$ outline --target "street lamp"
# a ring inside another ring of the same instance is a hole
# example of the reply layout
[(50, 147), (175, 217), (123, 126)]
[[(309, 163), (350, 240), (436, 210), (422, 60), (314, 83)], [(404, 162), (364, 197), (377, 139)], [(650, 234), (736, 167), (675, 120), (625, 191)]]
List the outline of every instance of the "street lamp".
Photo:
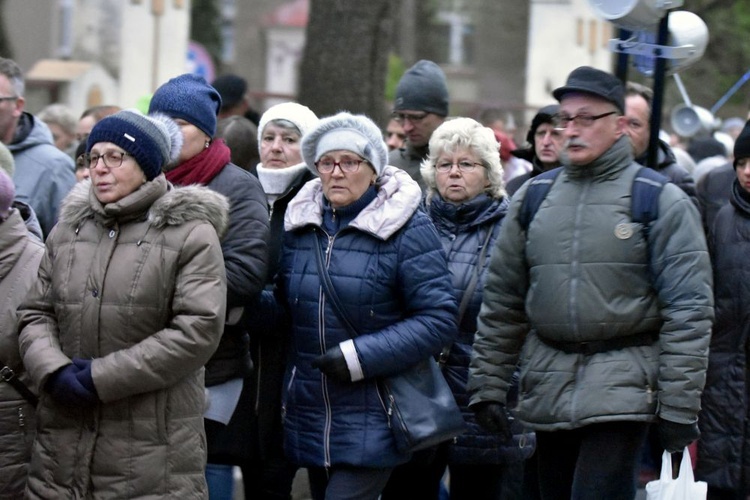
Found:
[(708, 30), (702, 20), (692, 12), (669, 12), (683, 5), (683, 0), (588, 0), (597, 15), (619, 27), (619, 38), (610, 40), (609, 49), (618, 54), (617, 75), (625, 84), (627, 77), (628, 56), (634, 55), (636, 69), (653, 78), (653, 95), (647, 165), (654, 168), (657, 163), (658, 138), (664, 89), (664, 83), (668, 61), (671, 74), (681, 70), (698, 60), (704, 53), (708, 40)]

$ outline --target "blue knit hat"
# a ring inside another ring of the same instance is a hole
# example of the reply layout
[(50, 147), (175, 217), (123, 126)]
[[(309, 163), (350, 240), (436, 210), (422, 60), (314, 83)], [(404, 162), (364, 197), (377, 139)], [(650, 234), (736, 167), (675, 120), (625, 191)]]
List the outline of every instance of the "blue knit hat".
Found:
[(126, 152), (133, 156), (148, 180), (152, 180), (160, 174), (163, 166), (172, 161), (176, 160), (179, 155), (183, 139), (179, 126), (170, 117), (157, 113), (146, 117), (135, 109), (122, 111), (104, 118), (95, 125), (88, 137), (86, 151), (89, 152), (95, 143), (106, 142), (111, 142), (122, 148)]
[(200, 76), (192, 74), (183, 74), (168, 81), (158, 88), (151, 99), (149, 107), (149, 114), (156, 112), (165, 114), (174, 119), (182, 119), (195, 126), (212, 138), (216, 135), (217, 115), (221, 107), (222, 102), (219, 93)]

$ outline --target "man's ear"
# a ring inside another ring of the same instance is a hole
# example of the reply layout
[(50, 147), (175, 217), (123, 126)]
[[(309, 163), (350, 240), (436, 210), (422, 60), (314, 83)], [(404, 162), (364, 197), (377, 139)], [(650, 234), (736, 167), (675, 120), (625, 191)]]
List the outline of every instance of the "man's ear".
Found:
[(18, 117), (20, 117), (23, 112), (25, 108), (25, 98), (23, 97), (18, 97), (18, 98), (15, 102), (15, 107), (13, 111), (13, 116), (17, 118)]

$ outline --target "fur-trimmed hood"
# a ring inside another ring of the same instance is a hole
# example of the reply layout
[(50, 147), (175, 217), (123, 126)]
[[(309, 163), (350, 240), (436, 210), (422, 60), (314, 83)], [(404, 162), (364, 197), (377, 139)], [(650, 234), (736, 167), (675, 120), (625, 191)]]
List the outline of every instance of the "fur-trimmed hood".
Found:
[(64, 200), (61, 206), (59, 222), (76, 227), (91, 218), (100, 218), (106, 223), (146, 217), (150, 226), (157, 228), (180, 225), (192, 220), (202, 220), (211, 224), (221, 239), (227, 230), (229, 218), (229, 202), (226, 197), (205, 187), (195, 185), (178, 187), (168, 183), (162, 174), (153, 180), (144, 184), (141, 188), (115, 203), (101, 205), (93, 193), (90, 180), (82, 181), (75, 186)]

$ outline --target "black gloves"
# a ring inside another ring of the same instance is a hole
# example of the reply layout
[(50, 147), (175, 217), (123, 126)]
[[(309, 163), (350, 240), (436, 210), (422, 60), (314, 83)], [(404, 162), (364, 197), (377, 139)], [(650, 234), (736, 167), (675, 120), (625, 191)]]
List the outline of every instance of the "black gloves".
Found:
[(511, 423), (511, 419), (504, 405), (496, 402), (482, 402), (469, 407), (474, 411), (476, 419), (480, 426), (490, 433), (499, 435), (507, 441), (512, 440)]
[(87, 360), (74, 358), (72, 363), (58, 370), (49, 377), (45, 387), (55, 401), (59, 404), (70, 406), (81, 406), (86, 407), (95, 405), (99, 400), (93, 381), (91, 373), (91, 360)]
[(344, 382), (351, 382), (351, 375), (346, 361), (339, 345), (337, 345), (328, 349), (323, 355), (319, 356), (312, 361), (312, 367), (318, 369), (331, 378)]
[(662, 445), (665, 450), (671, 453), (680, 452), (688, 445), (699, 438), (700, 434), (697, 422), (690, 424), (680, 424), (668, 420), (660, 419), (658, 425), (659, 436)]

